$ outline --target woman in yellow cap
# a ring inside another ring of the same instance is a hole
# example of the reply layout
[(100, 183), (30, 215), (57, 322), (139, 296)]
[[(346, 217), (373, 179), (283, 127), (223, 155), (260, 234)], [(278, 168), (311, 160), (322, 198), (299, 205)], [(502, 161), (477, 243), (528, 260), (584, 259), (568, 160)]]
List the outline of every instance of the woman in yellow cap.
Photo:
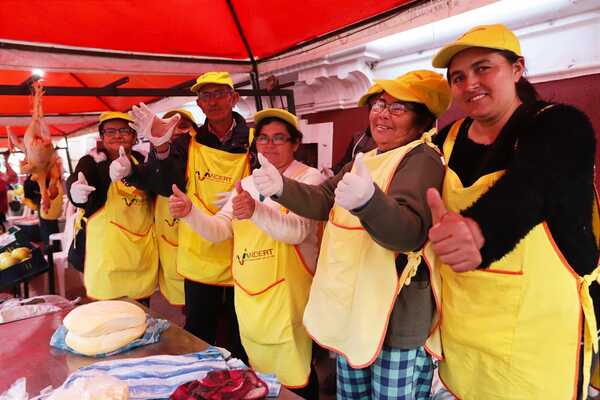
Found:
[(317, 343), (337, 353), (337, 399), (429, 399), (433, 369), (432, 361), (423, 348), (431, 328), (435, 305), (429, 281), (429, 271), (421, 259), (419, 250), (425, 241), (432, 220), (425, 199), (426, 188), (441, 186), (444, 169), (439, 153), (430, 141), (436, 117), (448, 108), (450, 97), (448, 84), (442, 76), (430, 71), (421, 70), (407, 73), (393, 80), (376, 80), (382, 91), (369, 114), (370, 128), (378, 148), (366, 154), (360, 154), (339, 173), (318, 186), (303, 184), (283, 176), (269, 162), (261, 160), (261, 168), (253, 172), (254, 184), (260, 193), (275, 200), (297, 214), (318, 220), (327, 220), (317, 267), (304, 317), (305, 328)]
[[(216, 215), (209, 216), (199, 210), (188, 197), (174, 186), (174, 194), (169, 201), (171, 213), (188, 224), (203, 237), (212, 242), (221, 242), (233, 237), (233, 272), (236, 312), (240, 327), (240, 336), (252, 367), (261, 372), (274, 373), (283, 384), (303, 397), (309, 399), (319, 399), (317, 375), (311, 367), (312, 341), (302, 325), (302, 318), (315, 268), (318, 249), (318, 223), (289, 212), (273, 201), (260, 196), (253, 184), (252, 177), (247, 177), (238, 182), (235, 194)], [(262, 157), (267, 158), (285, 177), (309, 184), (319, 184), (323, 179), (319, 171), (293, 159), (294, 154), (300, 145), (302, 137), (296, 117), (285, 110), (272, 108), (255, 113), (256, 131), (255, 144)]]
[(83, 265), (84, 279), (87, 295), (92, 298), (105, 300), (126, 296), (136, 299), (145, 299), (151, 296), (157, 286), (158, 254), (153, 227), (153, 202), (147, 193), (128, 184), (121, 179), (130, 173), (132, 164), (143, 163), (143, 155), (130, 149), (136, 141), (136, 132), (128, 124), (134, 121), (128, 114), (117, 112), (101, 113), (99, 128), (101, 145), (95, 152), (80, 159), (73, 174), (67, 180), (68, 195), (72, 203), (83, 210), (83, 220), (86, 227), (77, 236), (75, 246), (79, 246), (79, 251), (84, 250)]
[(597, 277), (597, 239), (593, 176), (595, 145), (594, 132), (587, 117), (574, 107), (540, 101), (532, 85), (524, 77), (524, 62), (517, 37), (502, 24), (475, 27), (440, 50), (432, 60), (435, 67), (446, 68), (454, 103), (467, 115), (440, 132), (438, 140), (448, 164), (441, 200), (436, 190), (430, 190), (428, 197), (435, 223), (429, 234), (433, 249), (438, 256), (442, 295), (441, 336), (444, 357), (440, 364), (440, 377), (450, 391), (459, 399), (568, 399), (585, 398), (592, 348), (597, 346), (596, 326), (589, 288), (598, 294), (597, 285), (589, 286)]

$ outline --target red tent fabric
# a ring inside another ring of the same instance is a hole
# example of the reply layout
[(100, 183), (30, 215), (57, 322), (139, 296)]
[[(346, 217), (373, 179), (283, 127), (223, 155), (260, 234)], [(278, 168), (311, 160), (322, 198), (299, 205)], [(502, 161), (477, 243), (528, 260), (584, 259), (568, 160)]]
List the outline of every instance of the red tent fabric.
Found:
[[(239, 72), (252, 70), (252, 62), (258, 63), (315, 42), (341, 30), (371, 21), (385, 13), (396, 12), (412, 0), (305, 0), (296, 2), (276, 0), (178, 0), (171, 2), (160, 0), (89, 0), (83, 1), (61, 0), (2, 0), (0, 4), (0, 120), (4, 117), (30, 114), (31, 100), (27, 95), (8, 95), (2, 87), (21, 85), (29, 78), (31, 72), (24, 67), (27, 63), (20, 62), (18, 69), (13, 68), (2, 57), (2, 53), (26, 51), (55, 57), (52, 65), (62, 58), (67, 61), (54, 71), (47, 72), (43, 82), (45, 86), (92, 88), (103, 87), (125, 77), (130, 80), (117, 88), (139, 88), (168, 89), (189, 81), (205, 70), (200, 63), (211, 63), (210, 67)], [(47, 95), (42, 102), (46, 114), (96, 113), (109, 110), (124, 111), (140, 101), (151, 102), (158, 97), (62, 96)], [(80, 63), (79, 57), (84, 58), (93, 72), (95, 61), (111, 57), (116, 61), (131, 60), (126, 67), (119, 66), (120, 73), (81, 72), (81, 68), (69, 71), (69, 63)], [(149, 60), (160, 63), (181, 62), (182, 71), (178, 71), (176, 63), (171, 65), (170, 73), (139, 72), (136, 60)], [(52, 134), (61, 135), (76, 131), (87, 123), (54, 125)], [(184, 62), (198, 63), (197, 73), (190, 64), (183, 70)], [(5, 134), (0, 126), (0, 137)]]

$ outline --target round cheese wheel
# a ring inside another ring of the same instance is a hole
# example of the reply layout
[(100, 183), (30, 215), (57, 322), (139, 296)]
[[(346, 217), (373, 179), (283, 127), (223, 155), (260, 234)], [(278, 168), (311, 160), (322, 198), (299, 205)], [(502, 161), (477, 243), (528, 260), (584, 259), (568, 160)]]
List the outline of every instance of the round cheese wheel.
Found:
[(144, 310), (132, 303), (123, 301), (111, 300), (109, 301), (97, 301), (77, 307), (66, 315), (63, 321), (64, 325), (69, 332), (84, 337), (92, 337), (101, 336), (139, 326), (143, 324), (145, 325), (146, 317)]
[(90, 356), (98, 354), (111, 352), (125, 346), (144, 334), (146, 327), (146, 321), (138, 326), (122, 330), (99, 336), (90, 337), (80, 336), (70, 331), (68, 331), (65, 337), (65, 341), (67, 345), (79, 353)]

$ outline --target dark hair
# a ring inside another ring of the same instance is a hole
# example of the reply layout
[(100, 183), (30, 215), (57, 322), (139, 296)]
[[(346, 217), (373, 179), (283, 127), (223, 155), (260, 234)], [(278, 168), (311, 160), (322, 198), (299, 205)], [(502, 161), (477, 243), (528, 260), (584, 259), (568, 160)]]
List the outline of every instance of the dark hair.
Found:
[(258, 122), (255, 128), (256, 133), (255, 137), (259, 135), (263, 127), (273, 122), (279, 122), (285, 125), (288, 132), (290, 136), (291, 143), (301, 143), (302, 141), (303, 135), (298, 129), (288, 122), (282, 119), (275, 117), (266, 117)]
[(426, 132), (430, 130), (433, 126), (436, 120), (436, 116), (430, 111), (426, 105), (422, 103), (410, 102), (405, 102), (408, 104), (415, 114), (415, 124), (419, 127), (421, 132)]
[[(532, 104), (540, 100), (540, 96), (534, 86), (522, 75), (518, 82), (515, 85), (517, 94), (519, 98), (523, 103), (527, 105)], [(519, 56), (513, 52), (508, 50), (501, 50), (497, 52), (511, 64), (513, 64), (523, 57)]]
[[(518, 82), (515, 85), (517, 95), (523, 104), (527, 105), (532, 104), (541, 100), (540, 96), (534, 86), (529, 82), (527, 78), (522, 75)], [(518, 55), (513, 52), (509, 50), (496, 50), (497, 53), (505, 59), (508, 63), (513, 64), (523, 57)], [(447, 80), (451, 87), (452, 83), (450, 77), (450, 68), (448, 68), (446, 73)], [(448, 67), (451, 65), (448, 63)]]

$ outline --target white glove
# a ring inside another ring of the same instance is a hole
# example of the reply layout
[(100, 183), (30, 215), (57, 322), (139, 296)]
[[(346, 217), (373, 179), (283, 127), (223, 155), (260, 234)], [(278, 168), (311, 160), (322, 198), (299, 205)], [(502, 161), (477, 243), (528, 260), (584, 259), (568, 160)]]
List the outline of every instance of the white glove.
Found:
[(211, 203), (214, 205), (219, 209), (222, 209), (232, 195), (233, 192), (218, 192), (215, 197), (217, 198)]
[(119, 157), (111, 162), (109, 169), (109, 175), (112, 182), (116, 182), (130, 175), (132, 169), (131, 162), (126, 153), (122, 145), (119, 149)]
[(139, 134), (141, 134), (145, 137), (156, 147), (166, 143), (169, 141), (173, 133), (174, 129), (178, 124), (181, 117), (178, 113), (167, 119), (161, 119), (143, 103), (140, 103), (139, 107), (134, 105), (129, 113), (135, 122), (129, 123), (129, 126)]
[(257, 190), (260, 194), (266, 197), (270, 197), (274, 195), (281, 196), (283, 189), (283, 179), (277, 168), (270, 163), (267, 158), (260, 153), (258, 153), (258, 160), (261, 166), (260, 168), (254, 170), (252, 174), (254, 183)]
[(86, 203), (91, 192), (95, 191), (97, 189), (93, 186), (89, 186), (84, 174), (80, 171), (78, 174), (78, 180), (71, 185), (70, 191), (71, 197), (74, 203), (81, 204)]
[(363, 161), (363, 152), (356, 155), (354, 163), (354, 172), (347, 172), (339, 182), (335, 190), (335, 202), (347, 210), (353, 210), (364, 206), (371, 198), (376, 190), (369, 171)]

